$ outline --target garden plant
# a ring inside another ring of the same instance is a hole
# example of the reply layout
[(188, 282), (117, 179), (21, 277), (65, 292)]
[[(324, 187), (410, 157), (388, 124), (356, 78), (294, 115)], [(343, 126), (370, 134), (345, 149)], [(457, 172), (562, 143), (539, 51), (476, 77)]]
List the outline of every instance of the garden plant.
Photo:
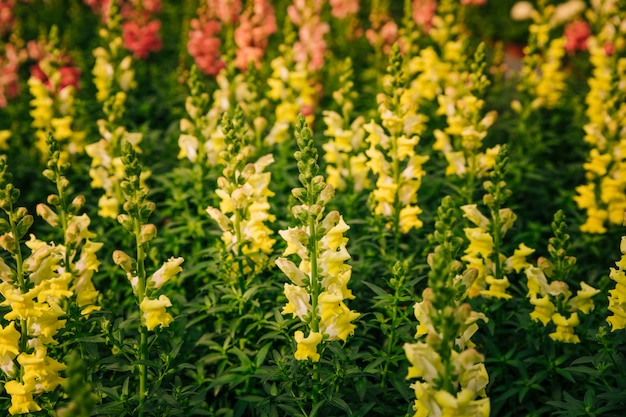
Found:
[(0, 0), (0, 415), (75, 417), (102, 416), (328, 417), (358, 416), (624, 416), (626, 407), (626, 0)]

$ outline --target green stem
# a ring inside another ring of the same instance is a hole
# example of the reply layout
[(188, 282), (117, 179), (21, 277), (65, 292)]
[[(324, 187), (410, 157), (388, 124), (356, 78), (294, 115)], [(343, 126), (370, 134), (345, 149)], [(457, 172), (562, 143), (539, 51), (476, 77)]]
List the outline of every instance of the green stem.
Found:
[[(146, 362), (148, 358), (147, 339), (147, 329), (144, 325), (140, 309), (140, 323), (139, 330), (140, 334), (139, 363), (138, 367), (139, 373), (139, 411), (138, 415), (141, 417), (144, 415), (143, 408), (147, 394), (147, 369)], [(143, 245), (141, 242), (141, 226), (139, 209), (137, 208), (134, 214), (135, 232), (137, 251), (137, 292), (138, 302), (141, 303), (146, 296), (146, 275), (144, 262), (145, 256)]]
[(494, 246), (493, 261), (495, 265), (494, 278), (496, 279), (500, 279), (502, 278), (500, 254), (501, 248), (501, 229), (499, 211), (499, 205), (496, 206), (492, 211), (493, 232)]
[[(311, 303), (312, 309), (310, 326), (312, 332), (319, 332), (319, 318), (317, 310), (319, 294), (320, 294), (320, 284), (318, 274), (318, 245), (316, 229), (316, 218), (309, 212), (308, 224), (309, 222), (310, 238), (311, 284)], [(319, 401), (319, 384), (320, 380), (319, 371), (319, 362), (314, 363), (313, 380), (314, 380), (312, 398), (314, 407)], [(309, 210), (313, 203), (312, 198), (309, 198)], [(309, 196), (312, 196), (313, 193), (309, 190)]]
[(387, 345), (385, 349), (385, 359), (381, 381), (381, 387), (384, 387), (386, 383), (388, 371), (392, 355), (392, 350), (396, 343), (396, 329), (397, 327), (398, 305), (400, 297), (400, 289), (402, 288), (404, 280), (404, 275), (397, 279), (400, 281), (396, 283), (394, 291), (394, 298), (392, 306), (392, 315), (390, 331), (387, 340)]

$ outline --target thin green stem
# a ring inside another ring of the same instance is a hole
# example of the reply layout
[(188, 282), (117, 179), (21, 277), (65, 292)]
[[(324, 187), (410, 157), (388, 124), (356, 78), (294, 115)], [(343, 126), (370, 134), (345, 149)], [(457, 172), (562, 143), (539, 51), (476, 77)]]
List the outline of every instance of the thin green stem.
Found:
[[(138, 368), (139, 372), (139, 411), (138, 415), (141, 417), (144, 415), (143, 408), (147, 394), (147, 369), (146, 362), (148, 358), (147, 333), (147, 329), (140, 318), (139, 333), (140, 331), (139, 362)], [(139, 209), (136, 208), (134, 221), (137, 252), (137, 292), (138, 302), (141, 303), (146, 295), (146, 274), (144, 262), (145, 256), (143, 245), (141, 242), (141, 226)], [(140, 316), (141, 318), (141, 309)]]

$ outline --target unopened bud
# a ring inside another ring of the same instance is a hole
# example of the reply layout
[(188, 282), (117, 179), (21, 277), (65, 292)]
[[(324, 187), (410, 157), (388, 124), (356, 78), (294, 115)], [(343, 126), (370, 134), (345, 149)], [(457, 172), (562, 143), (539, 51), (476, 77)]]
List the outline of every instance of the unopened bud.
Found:
[(58, 215), (46, 204), (41, 203), (36, 206), (36, 213), (41, 217), (49, 224), (53, 227), (58, 227), (59, 224), (58, 219)]
[(150, 241), (156, 237), (157, 231), (156, 227), (152, 224), (147, 224), (141, 226), (140, 242), (141, 244), (146, 243)]
[(121, 267), (125, 272), (130, 273), (134, 273), (136, 261), (124, 252), (120, 250), (115, 250), (112, 255), (113, 260), (115, 264)]

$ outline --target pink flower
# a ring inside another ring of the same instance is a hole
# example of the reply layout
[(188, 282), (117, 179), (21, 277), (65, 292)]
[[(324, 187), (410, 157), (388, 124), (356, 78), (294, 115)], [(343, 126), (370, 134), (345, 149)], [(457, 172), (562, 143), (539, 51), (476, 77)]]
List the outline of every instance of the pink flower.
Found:
[(267, 47), (269, 36), (277, 31), (276, 19), (274, 9), (267, 0), (255, 0), (253, 9), (245, 12), (240, 19), (240, 24), (234, 33), (235, 44), (237, 45), (235, 64), (242, 72), (247, 69), (249, 62), (253, 62), (257, 68), (260, 68), (261, 60)]
[(216, 17), (222, 24), (233, 24), (237, 22), (242, 10), (242, 4), (241, 0), (206, 0), (207, 17), (212, 18)]
[(14, 20), (13, 9), (15, 5), (15, 0), (0, 0), (0, 35), (11, 32), (14, 24)]
[(398, 38), (398, 27), (395, 21), (391, 20), (388, 15), (371, 15), (370, 20), (373, 26), (366, 31), (365, 35), (371, 45), (375, 48), (381, 48), (384, 54), (388, 54), (391, 52), (391, 48), (393, 44), (400, 41)]
[(413, 19), (416, 24), (421, 27), (427, 34), (432, 28), (432, 20), (435, 15), (437, 7), (437, 0), (413, 0)]
[(326, 52), (327, 45), (324, 39), (324, 35), (330, 30), (328, 23), (321, 21), (320, 15), (323, 3), (320, 1), (306, 2), (303, 0), (294, 0), (294, 3), (288, 7), (287, 11), (289, 16), (293, 23), (299, 26), (298, 34), (300, 39), (294, 44), (294, 60), (297, 62), (308, 62), (308, 67), (309, 71), (314, 72), (322, 68), (324, 63), (324, 56)]
[(122, 23), (123, 41), (124, 47), (133, 53), (134, 57), (139, 59), (146, 58), (150, 52), (156, 52), (160, 50), (162, 46), (161, 39), (159, 35), (161, 24), (160, 20), (153, 20), (144, 25), (140, 25), (139, 21), (134, 20)]
[(615, 51), (615, 45), (611, 42), (606, 42), (603, 46), (604, 51), (607, 56), (608, 56), (612, 55)]
[(587, 41), (591, 34), (590, 25), (586, 22), (581, 20), (577, 20), (566, 25), (564, 29), (565, 44), (564, 48), (568, 53), (572, 54), (578, 51), (583, 51), (587, 50)]
[[(57, 93), (67, 86), (72, 86), (77, 89), (80, 78), (80, 69), (72, 65), (66, 57), (57, 57), (56, 60), (67, 63), (61, 65), (58, 69), (61, 76), (58, 85), (53, 85), (50, 80), (50, 74), (45, 73), (38, 62), (30, 68), (31, 76), (38, 79), (53, 93)], [(56, 64), (51, 67), (53, 68), (57, 68)], [(49, 59), (55, 60), (54, 56)]]
[(198, 19), (192, 19), (191, 24), (190, 38), (187, 44), (187, 48), (190, 55), (194, 57), (194, 60), (199, 69), (207, 74), (215, 76), (221, 69), (225, 67), (225, 63), (220, 58), (221, 54), (219, 49), (221, 45), (221, 41), (218, 36), (221, 29), (221, 24), (216, 20), (211, 20), (203, 23)]
[(18, 72), (20, 63), (25, 60), (26, 54), (21, 51), (17, 51), (14, 45), (8, 43), (4, 45), (4, 56), (0, 55), (0, 108), (6, 107), (9, 99), (19, 96), (19, 79)]
[(93, 13), (97, 15), (99, 15), (105, 18), (107, 9), (109, 4), (109, 0), (83, 0), (83, 2), (91, 8)]
[(344, 19), (350, 15), (353, 15), (357, 13), (359, 9), (359, 0), (330, 0), (331, 10), (331, 15), (336, 18), (340, 19)]
[(461, 0), (461, 4), (466, 5), (471, 5), (478, 6), (486, 4), (487, 0)]

